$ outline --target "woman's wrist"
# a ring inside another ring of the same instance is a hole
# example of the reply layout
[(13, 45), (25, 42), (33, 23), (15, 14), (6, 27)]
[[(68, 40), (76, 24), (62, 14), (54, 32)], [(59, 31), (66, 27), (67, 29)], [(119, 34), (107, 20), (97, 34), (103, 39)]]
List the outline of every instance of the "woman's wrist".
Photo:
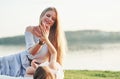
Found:
[(39, 40), (39, 43), (37, 44), (42, 45), (46, 42)]

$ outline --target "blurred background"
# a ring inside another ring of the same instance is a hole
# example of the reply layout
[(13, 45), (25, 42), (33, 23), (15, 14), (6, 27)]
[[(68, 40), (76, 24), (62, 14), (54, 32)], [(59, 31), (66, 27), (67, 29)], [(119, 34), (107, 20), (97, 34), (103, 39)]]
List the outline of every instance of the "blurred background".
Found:
[(63, 0), (57, 1), (59, 0), (9, 0), (0, 0), (0, 56), (3, 56), (13, 54), (25, 50), (25, 43), (24, 36), (25, 28), (30, 25), (38, 25), (39, 17), (42, 11), (47, 7), (52, 6), (56, 7), (59, 13), (62, 27), (65, 32), (65, 33), (67, 40), (68, 46), (68, 50), (66, 53), (64, 64), (64, 68), (66, 69), (83, 70), (87, 69), (88, 70), (104, 70), (119, 71), (120, 69), (120, 57), (119, 59), (120, 53), (120, 5), (120, 1), (118, 0), (68, 0), (63, 1)]

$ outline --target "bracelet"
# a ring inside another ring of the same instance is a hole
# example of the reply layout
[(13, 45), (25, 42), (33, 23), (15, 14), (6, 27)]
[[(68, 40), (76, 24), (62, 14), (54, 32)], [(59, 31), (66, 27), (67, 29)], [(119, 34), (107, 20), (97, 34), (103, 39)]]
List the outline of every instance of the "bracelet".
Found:
[(46, 42), (44, 42), (39, 40), (39, 43), (37, 44), (42, 45)]

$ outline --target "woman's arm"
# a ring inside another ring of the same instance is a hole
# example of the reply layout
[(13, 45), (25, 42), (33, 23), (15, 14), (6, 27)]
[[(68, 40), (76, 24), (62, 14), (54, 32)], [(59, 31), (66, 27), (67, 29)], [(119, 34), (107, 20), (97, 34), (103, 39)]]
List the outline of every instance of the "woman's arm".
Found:
[(35, 55), (37, 52), (38, 54), (38, 52), (41, 48), (43, 46), (38, 43), (35, 44), (35, 45), (30, 48), (29, 47), (29, 52), (33, 55)]
[(38, 33), (34, 30), (34, 32), (33, 31), (33, 27), (30, 26), (26, 28), (26, 32), (30, 34), (26, 34), (25, 36), (25, 40), (27, 45), (26, 46), (29, 52), (33, 55), (34, 55), (41, 49), (42, 45), (41, 40), (40, 42), (35, 44), (34, 40), (33, 39), (33, 34), (35, 34), (37, 37)]

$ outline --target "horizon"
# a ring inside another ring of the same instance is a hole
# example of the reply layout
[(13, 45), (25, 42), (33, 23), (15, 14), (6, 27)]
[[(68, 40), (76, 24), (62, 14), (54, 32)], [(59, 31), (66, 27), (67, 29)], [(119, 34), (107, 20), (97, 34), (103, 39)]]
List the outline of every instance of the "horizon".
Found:
[[(120, 34), (120, 31), (107, 31), (95, 29), (84, 29), (80, 30), (70, 30), (64, 31), (64, 33), (67, 32), (76, 32), (89, 31), (93, 31), (94, 33), (94, 31), (107, 32), (113, 32), (114, 33), (119, 32)], [(23, 35), (24, 37), (24, 34), (15, 34), (17, 35), (12, 35), (1, 37), (0, 38), (7, 38), (11, 37), (22, 36)]]

